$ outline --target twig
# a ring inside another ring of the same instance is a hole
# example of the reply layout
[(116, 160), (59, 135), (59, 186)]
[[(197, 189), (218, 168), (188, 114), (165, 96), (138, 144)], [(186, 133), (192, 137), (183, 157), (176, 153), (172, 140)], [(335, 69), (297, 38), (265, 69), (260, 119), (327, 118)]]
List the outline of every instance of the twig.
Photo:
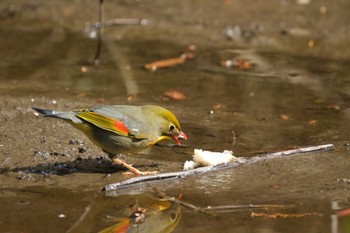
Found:
[(288, 214), (282, 213), (275, 213), (271, 214), (267, 213), (262, 213), (252, 212), (251, 215), (252, 219), (254, 217), (261, 217), (270, 219), (283, 218), (297, 218), (309, 216), (323, 216), (320, 214), (315, 212), (307, 213)]
[(346, 208), (346, 209), (339, 210), (336, 212), (338, 217), (350, 216), (350, 208)]
[(115, 18), (117, 19), (113, 19), (107, 20), (105, 21), (102, 26), (105, 27), (109, 27), (123, 25), (144, 25), (148, 22), (147, 21), (146, 19), (130, 18)]
[(288, 206), (284, 205), (279, 205), (273, 204), (261, 205), (249, 204), (247, 205), (233, 205), (215, 206), (209, 206), (206, 208), (204, 208), (205, 210), (210, 211), (228, 210), (237, 209), (244, 209), (249, 208), (247, 209), (254, 208), (261, 208), (265, 209), (270, 208), (284, 208)]
[(250, 164), (265, 160), (268, 160), (281, 157), (290, 156), (304, 153), (320, 151), (327, 151), (335, 149), (333, 144), (327, 144), (325, 145), (321, 145), (317, 146), (307, 147), (295, 149), (285, 151), (270, 153), (263, 156), (259, 156), (253, 157), (247, 160), (246, 160), (245, 164)]
[(187, 59), (192, 58), (193, 55), (190, 53), (185, 53), (178, 57), (161, 60), (160, 60), (145, 64), (144, 67), (145, 69), (154, 71), (160, 68), (165, 68), (182, 64), (184, 64)]
[(246, 159), (241, 163), (237, 161), (218, 165), (214, 166), (210, 166), (202, 167), (186, 171), (173, 172), (169, 173), (164, 173), (150, 176), (134, 177), (124, 181), (117, 183), (106, 185), (104, 188), (105, 191), (111, 191), (116, 190), (122, 188), (130, 187), (135, 185), (144, 184), (147, 182), (152, 182), (165, 180), (177, 178), (184, 178), (191, 175), (195, 175), (202, 174), (207, 172), (220, 170), (230, 168), (237, 167), (243, 164), (251, 164), (262, 161), (266, 161), (272, 159), (289, 156), (297, 155), (303, 153), (319, 151), (327, 151), (335, 149), (333, 144), (326, 144), (328, 145), (323, 145), (296, 149), (278, 152), (272, 153), (267, 154), (262, 156), (258, 156)]
[(180, 205), (186, 208), (193, 210), (193, 211), (202, 213), (214, 216), (214, 214), (210, 213), (205, 210), (205, 208), (198, 207), (194, 205), (187, 202), (183, 201), (178, 198), (176, 198), (166, 195), (166, 194), (155, 187), (151, 187), (153, 191), (156, 195), (158, 200), (161, 201), (166, 201), (170, 202), (174, 204)]
[[(101, 50), (102, 40), (101, 36), (102, 32), (102, 27), (100, 26), (101, 27), (97, 27), (97, 47), (95, 56), (93, 62), (96, 67), (99, 63), (100, 54)], [(104, 5), (103, 7), (104, 0), (100, 0), (99, 3), (99, 19), (98, 24), (101, 25), (102, 25), (104, 16)]]
[(139, 25), (143, 26), (147, 24), (147, 19), (129, 18), (117, 18), (113, 19), (106, 20), (103, 22), (98, 22), (91, 24), (89, 24), (86, 26), (88, 31), (95, 31), (100, 28), (112, 27), (117, 26), (138, 25)]
[[(122, 187), (126, 187), (141, 183), (143, 183), (153, 181), (157, 181), (174, 178), (183, 178), (190, 175), (195, 175), (204, 173), (210, 171), (214, 170), (215, 166), (209, 166), (207, 167), (202, 167), (195, 169), (187, 171), (183, 171), (167, 173), (163, 173), (155, 175), (149, 176), (134, 177), (124, 181), (118, 183), (106, 185), (104, 188), (105, 191), (109, 191), (116, 190)], [(238, 167), (238, 162), (237, 165)]]
[(79, 218), (70, 229), (68, 229), (66, 233), (68, 233), (75, 229), (86, 217), (88, 213), (89, 213), (91, 209), (91, 205), (90, 205), (86, 207), (84, 211)]
[(217, 206), (199, 207), (192, 204), (184, 201), (179, 198), (175, 198), (167, 195), (166, 194), (155, 187), (151, 187), (153, 192), (156, 196), (157, 200), (162, 201), (166, 201), (170, 202), (174, 204), (180, 205), (191, 210), (205, 214), (213, 216), (215, 216), (216, 215), (212, 212), (227, 212), (227, 213), (239, 211), (245, 209), (263, 209), (280, 208), (284, 208), (292, 206), (290, 205), (285, 205), (269, 204), (263, 205), (265, 204), (259, 204), (237, 205), (229, 205)]
[(236, 141), (236, 137), (234, 131), (233, 130), (231, 131), (232, 135), (232, 148), (234, 146)]
[(209, 215), (214, 216), (216, 216), (212, 213), (208, 212), (206, 208), (198, 207), (194, 205), (184, 201), (177, 199), (173, 197), (165, 197), (160, 199), (161, 201), (165, 201), (172, 202), (172, 203), (180, 205), (184, 207), (192, 210), (196, 212), (198, 212)]

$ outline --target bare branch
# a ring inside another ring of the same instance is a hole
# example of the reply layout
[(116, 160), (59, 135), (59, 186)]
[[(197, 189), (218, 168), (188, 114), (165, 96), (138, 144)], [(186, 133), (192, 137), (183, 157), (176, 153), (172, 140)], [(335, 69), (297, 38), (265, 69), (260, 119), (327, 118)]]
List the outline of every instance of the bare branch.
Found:
[(168, 173), (164, 173), (148, 176), (134, 177), (124, 181), (117, 183), (106, 185), (104, 188), (105, 191), (111, 191), (119, 189), (147, 183), (152, 182), (174, 179), (184, 178), (191, 175), (197, 175), (202, 174), (208, 172), (222, 170), (224, 169), (237, 167), (243, 164), (250, 164), (282, 157), (292, 156), (304, 153), (320, 151), (327, 151), (335, 149), (333, 144), (327, 144), (325, 145), (307, 147), (290, 150), (272, 153), (267, 154), (262, 156), (258, 156), (252, 157), (247, 159), (243, 158), (243, 162), (237, 162), (237, 161), (229, 163), (221, 164), (215, 166), (211, 166), (201, 167), (195, 169), (184, 171), (174, 172)]

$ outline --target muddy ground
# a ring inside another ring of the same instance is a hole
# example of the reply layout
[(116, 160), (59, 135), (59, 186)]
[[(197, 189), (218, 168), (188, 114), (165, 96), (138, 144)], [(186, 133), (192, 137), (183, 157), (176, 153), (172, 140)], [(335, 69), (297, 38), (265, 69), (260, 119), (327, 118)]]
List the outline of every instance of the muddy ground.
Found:
[[(81, 133), (64, 122), (35, 115), (31, 107), (66, 110), (80, 109), (103, 104), (155, 104), (168, 108), (177, 116), (188, 139), (180, 148), (169, 141), (155, 146), (150, 154), (126, 156), (126, 160), (142, 170), (155, 170), (166, 172), (181, 170), (184, 162), (192, 157), (193, 149), (198, 148), (214, 151), (232, 150), (234, 155), (245, 157), (293, 148), (333, 143), (336, 149), (326, 152), (307, 153), (288, 158), (282, 158), (175, 181), (153, 184), (172, 197), (182, 193), (185, 201), (201, 206), (244, 204), (281, 204), (287, 207), (267, 212), (298, 213), (303, 216), (273, 219), (250, 216), (252, 209), (211, 216), (184, 209), (181, 219), (173, 232), (210, 232), (222, 227), (221, 232), (349, 232), (349, 217), (340, 217), (335, 225), (332, 217), (331, 202), (337, 202), (341, 208), (349, 207), (350, 152), (349, 127), (350, 109), (349, 42), (350, 32), (348, 16), (350, 5), (347, 1), (246, 1), (242, 3), (234, 1), (105, 1), (105, 19), (126, 18), (146, 19), (146, 25), (121, 25), (104, 29), (102, 48), (99, 67), (92, 64), (97, 42), (86, 27), (97, 20), (98, 1), (4, 1), (0, 2), (0, 48), (2, 55), (0, 62), (0, 226), (1, 232), (96, 232), (112, 224), (110, 218), (122, 214), (119, 210), (129, 205), (130, 200), (143, 198), (130, 196), (141, 189), (123, 191), (122, 196), (108, 196), (102, 190), (104, 185), (125, 180), (122, 169), (113, 165), (105, 154)], [(196, 45), (193, 58), (182, 65), (154, 71), (144, 70), (143, 65), (153, 61), (180, 56), (188, 45)], [(164, 96), (164, 92), (174, 90), (183, 93), (186, 100), (174, 100)], [(244, 61), (248, 66), (222, 66), (229, 61)], [(153, 232), (149, 226), (144, 232)]]

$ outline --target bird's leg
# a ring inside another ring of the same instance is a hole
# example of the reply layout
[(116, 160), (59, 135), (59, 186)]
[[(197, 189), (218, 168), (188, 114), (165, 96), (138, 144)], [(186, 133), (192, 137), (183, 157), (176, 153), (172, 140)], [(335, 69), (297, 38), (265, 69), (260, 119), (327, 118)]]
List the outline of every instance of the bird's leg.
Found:
[(128, 175), (132, 174), (139, 175), (154, 175), (158, 173), (157, 171), (150, 171), (142, 172), (136, 168), (129, 164), (125, 162), (120, 159), (116, 158), (114, 158), (112, 159), (115, 164), (122, 166), (128, 169), (131, 172), (128, 172), (122, 173)]

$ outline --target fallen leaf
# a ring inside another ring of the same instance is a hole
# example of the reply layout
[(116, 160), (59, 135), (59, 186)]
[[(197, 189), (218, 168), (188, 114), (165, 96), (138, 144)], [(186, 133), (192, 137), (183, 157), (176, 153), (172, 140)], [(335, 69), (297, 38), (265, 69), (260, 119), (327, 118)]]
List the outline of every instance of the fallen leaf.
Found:
[(187, 52), (192, 51), (192, 52), (196, 50), (197, 48), (197, 46), (195, 44), (191, 44), (189, 45), (185, 48), (185, 52)]
[(289, 120), (289, 116), (286, 114), (282, 114), (279, 116), (282, 120), (287, 120), (285, 121)]
[(216, 110), (221, 109), (222, 105), (218, 103), (214, 105), (213, 108), (214, 109)]
[(73, 8), (69, 7), (68, 7), (64, 9), (63, 12), (64, 16), (67, 16), (65, 17), (70, 16), (74, 14), (74, 12)]
[(174, 90), (168, 90), (170, 91), (165, 91), (163, 94), (163, 96), (167, 97), (173, 100), (185, 100), (187, 98), (186, 95), (181, 92)]
[(134, 100), (135, 100), (135, 99), (137, 96), (137, 94), (131, 94), (133, 95), (129, 95), (127, 98), (127, 101), (130, 102)]
[(319, 104), (319, 103), (323, 103), (325, 101), (322, 99), (316, 99), (314, 102), (314, 103)]
[(340, 106), (335, 104), (332, 104), (327, 107), (330, 109), (331, 109), (339, 111), (341, 108)]
[(281, 189), (281, 186), (277, 185), (270, 185), (270, 188), (275, 189)]
[(82, 98), (83, 98), (87, 96), (87, 93), (82, 92), (78, 94), (77, 97)]
[(317, 120), (312, 120), (310, 121), (309, 122), (310, 125), (315, 125), (317, 122)]
[(320, 9), (320, 13), (322, 14), (326, 14), (327, 12), (327, 8), (325, 6), (321, 6)]
[(309, 48), (313, 48), (315, 44), (316, 43), (312, 40), (309, 40), (307, 45)]
[(339, 217), (348, 216), (350, 215), (350, 208), (346, 208), (348, 209), (345, 209), (337, 211), (337, 214)]
[(252, 64), (249, 62), (245, 60), (237, 59), (236, 61), (235, 59), (234, 65), (236, 68), (244, 70), (247, 70), (252, 68)]
[(227, 60), (223, 60), (220, 62), (222, 66), (225, 66), (226, 68), (230, 68), (232, 67), (243, 70), (249, 70), (255, 67), (257, 65), (247, 60), (239, 59), (229, 59)]
[(102, 98), (98, 98), (97, 101), (99, 103), (105, 103), (106, 102), (105, 98), (101, 97)]

